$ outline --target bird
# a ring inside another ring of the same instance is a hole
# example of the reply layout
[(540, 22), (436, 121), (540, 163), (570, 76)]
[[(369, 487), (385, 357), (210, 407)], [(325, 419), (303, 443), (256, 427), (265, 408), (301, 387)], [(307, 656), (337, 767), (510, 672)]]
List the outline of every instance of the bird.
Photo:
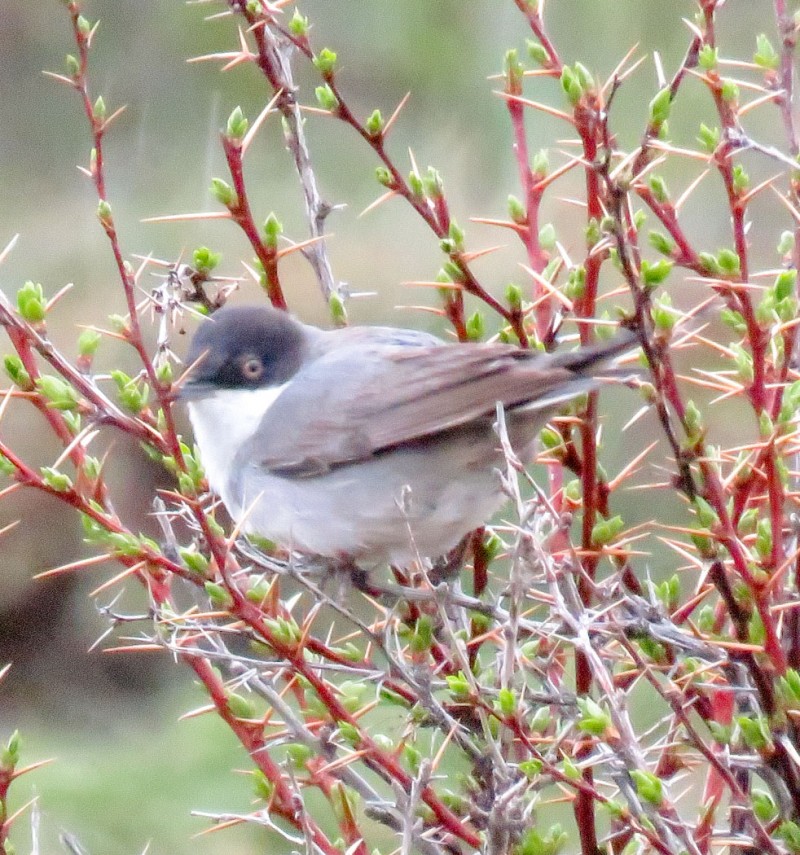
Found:
[(624, 329), (610, 341), (569, 351), (547, 354), (502, 343), (445, 342), (427, 332), (380, 326), (350, 326), (326, 330), (304, 324), (285, 311), (263, 305), (223, 307), (201, 322), (192, 339), (186, 361), (190, 365), (181, 389), (210, 490), (217, 495), (242, 532), (262, 537), (292, 552), (369, 567), (385, 562), (401, 567), (421, 558), (433, 561), (453, 550), (471, 531), (485, 524), (506, 500), (498, 471), (505, 462), (496, 426), (498, 406), (503, 408), (508, 438), (515, 453), (525, 462), (533, 460), (538, 430), (569, 400), (596, 387), (613, 359), (637, 345), (636, 332)]

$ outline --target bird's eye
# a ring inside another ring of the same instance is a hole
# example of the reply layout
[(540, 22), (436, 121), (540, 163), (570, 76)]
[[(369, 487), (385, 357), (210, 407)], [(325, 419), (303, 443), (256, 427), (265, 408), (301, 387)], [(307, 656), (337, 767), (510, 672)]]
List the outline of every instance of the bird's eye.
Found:
[(247, 355), (241, 361), (241, 368), (243, 376), (248, 380), (253, 381), (260, 379), (264, 372), (264, 364), (260, 358), (252, 355)]

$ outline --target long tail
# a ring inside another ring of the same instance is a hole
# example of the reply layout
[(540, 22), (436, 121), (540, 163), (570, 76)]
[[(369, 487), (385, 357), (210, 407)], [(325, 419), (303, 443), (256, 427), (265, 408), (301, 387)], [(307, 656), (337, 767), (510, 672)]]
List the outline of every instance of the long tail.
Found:
[(602, 364), (613, 360), (617, 357), (636, 349), (640, 342), (639, 334), (635, 330), (624, 329), (611, 340), (588, 346), (569, 352), (554, 354), (552, 358), (553, 366), (566, 368), (578, 374), (585, 374), (595, 375)]

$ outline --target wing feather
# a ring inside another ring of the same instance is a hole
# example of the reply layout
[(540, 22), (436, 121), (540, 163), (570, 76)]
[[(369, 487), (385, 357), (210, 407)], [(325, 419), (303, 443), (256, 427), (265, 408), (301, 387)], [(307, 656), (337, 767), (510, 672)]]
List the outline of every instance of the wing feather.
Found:
[(524, 405), (527, 410), (554, 410), (559, 404), (592, 386), (591, 371), (595, 364), (623, 349), (623, 344), (597, 347), (594, 352), (576, 351), (571, 354), (543, 355), (501, 344), (428, 346), (386, 346), (385, 340), (372, 341), (366, 336), (344, 348), (332, 348), (302, 369), (266, 413), (246, 453), (249, 459), (275, 472), (298, 476), (319, 474), (333, 467), (365, 459), (391, 447), (419, 441), (494, 414), (498, 402), (509, 409)]

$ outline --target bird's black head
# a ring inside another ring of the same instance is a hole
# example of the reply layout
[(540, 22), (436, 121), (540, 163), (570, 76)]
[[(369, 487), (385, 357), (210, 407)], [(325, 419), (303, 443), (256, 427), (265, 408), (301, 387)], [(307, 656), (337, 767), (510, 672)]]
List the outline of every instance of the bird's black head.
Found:
[(187, 365), (194, 365), (181, 394), (189, 398), (222, 389), (254, 389), (282, 384), (291, 378), (302, 364), (306, 341), (306, 333), (304, 327), (284, 312), (264, 306), (222, 308), (200, 325), (193, 338), (187, 358)]

